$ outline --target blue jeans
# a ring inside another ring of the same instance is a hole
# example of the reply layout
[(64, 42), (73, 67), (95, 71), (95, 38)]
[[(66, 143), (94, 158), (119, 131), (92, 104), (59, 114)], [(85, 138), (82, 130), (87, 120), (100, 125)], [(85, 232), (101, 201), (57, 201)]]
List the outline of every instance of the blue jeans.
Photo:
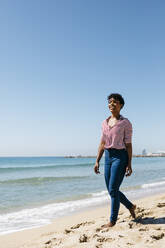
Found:
[(108, 191), (111, 198), (111, 212), (110, 221), (112, 222), (116, 222), (117, 220), (120, 204), (120, 202), (128, 209), (132, 207), (133, 205), (126, 197), (123, 193), (119, 191), (119, 189), (124, 177), (128, 163), (128, 154), (126, 150), (124, 149), (120, 150), (116, 149), (105, 149), (105, 158), (104, 173), (106, 185)]

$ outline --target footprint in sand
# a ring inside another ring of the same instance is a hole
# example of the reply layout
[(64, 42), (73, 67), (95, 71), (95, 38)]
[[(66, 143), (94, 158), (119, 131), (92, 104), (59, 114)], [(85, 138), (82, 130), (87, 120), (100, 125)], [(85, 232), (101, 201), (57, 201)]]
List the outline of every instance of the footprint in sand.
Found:
[(97, 241), (101, 243), (104, 242), (105, 242), (105, 237), (99, 237), (98, 236)]
[(132, 229), (134, 225), (134, 223), (133, 222), (129, 222), (128, 225), (129, 229)]
[(161, 230), (161, 227), (157, 227), (157, 228), (154, 229), (156, 230)]
[(50, 240), (49, 239), (46, 243), (45, 241), (45, 248), (50, 248), (54, 247), (54, 245), (60, 246), (59, 245), (63, 242), (60, 240), (56, 240), (58, 239), (54, 238)]
[(151, 235), (151, 238), (157, 240), (159, 240), (163, 238), (164, 237), (164, 233), (162, 232), (160, 233), (159, 233)]
[(139, 231), (142, 232), (144, 231), (148, 231), (148, 228), (140, 228)]
[(102, 248), (102, 244), (96, 244), (95, 248)]
[(101, 236), (97, 238), (97, 240), (99, 243), (110, 242), (115, 239), (108, 237), (104, 237), (102, 236), (101, 238)]
[(113, 238), (107, 238), (106, 237), (105, 242), (110, 242), (114, 240)]
[(51, 244), (53, 242), (51, 240), (47, 240), (49, 241), (45, 242), (46, 245)]
[(52, 241), (51, 240), (47, 240), (49, 241), (45, 242), (45, 248), (51, 248), (52, 246)]
[(100, 237), (96, 232), (93, 236), (93, 238), (97, 238)]
[(80, 227), (81, 226), (89, 225), (94, 224), (96, 223), (93, 221), (90, 222), (83, 222), (78, 224), (71, 227), (71, 229), (76, 229)]
[(65, 229), (64, 232), (66, 234), (68, 234), (72, 232), (73, 234), (73, 231), (69, 229)]
[(80, 236), (79, 241), (80, 243), (87, 242), (88, 242), (89, 238), (86, 234), (84, 234)]
[(109, 237), (105, 237), (101, 236), (96, 233), (96, 234), (93, 235), (93, 238), (98, 238), (96, 239), (97, 241), (97, 242), (101, 243), (106, 242), (110, 242), (115, 239)]
[(121, 238), (123, 238), (125, 236), (121, 235), (117, 235)]
[(102, 230), (102, 228), (96, 228), (96, 230), (94, 231), (98, 232)]
[(105, 229), (104, 229), (100, 232), (102, 233), (110, 231), (109, 230), (109, 228)]
[(130, 245), (135, 245), (129, 242), (125, 244)]
[(148, 209), (146, 209), (138, 207), (136, 210), (136, 220), (139, 220), (146, 216), (153, 214), (153, 212)]
[(158, 203), (157, 206), (158, 207), (160, 208), (165, 207), (165, 203)]

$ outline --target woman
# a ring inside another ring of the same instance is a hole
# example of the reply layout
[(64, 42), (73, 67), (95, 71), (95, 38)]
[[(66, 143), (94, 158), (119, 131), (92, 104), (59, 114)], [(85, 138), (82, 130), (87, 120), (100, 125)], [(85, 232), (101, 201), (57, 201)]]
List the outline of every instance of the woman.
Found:
[(124, 105), (124, 98), (119, 94), (115, 93), (108, 96), (108, 104), (111, 114), (108, 118), (103, 121), (102, 126), (102, 135), (101, 140), (98, 151), (96, 162), (94, 168), (96, 174), (100, 173), (99, 170), (99, 162), (105, 150), (105, 160), (104, 173), (106, 185), (108, 191), (111, 198), (111, 211), (110, 222), (101, 227), (111, 227), (115, 225), (117, 220), (120, 204), (120, 202), (129, 210), (132, 217), (135, 218), (135, 211), (136, 205), (133, 205), (119, 189), (124, 177), (124, 175), (129, 176), (132, 174), (132, 168), (131, 164), (132, 156), (132, 125), (128, 119), (119, 114)]

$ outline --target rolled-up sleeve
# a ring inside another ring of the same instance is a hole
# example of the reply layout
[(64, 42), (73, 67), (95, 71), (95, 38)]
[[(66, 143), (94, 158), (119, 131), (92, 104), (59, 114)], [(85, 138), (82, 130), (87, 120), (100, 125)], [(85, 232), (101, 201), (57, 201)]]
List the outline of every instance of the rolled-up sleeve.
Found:
[(125, 144), (130, 143), (132, 143), (132, 135), (133, 131), (131, 122), (128, 120), (127, 120), (124, 130), (124, 142)]

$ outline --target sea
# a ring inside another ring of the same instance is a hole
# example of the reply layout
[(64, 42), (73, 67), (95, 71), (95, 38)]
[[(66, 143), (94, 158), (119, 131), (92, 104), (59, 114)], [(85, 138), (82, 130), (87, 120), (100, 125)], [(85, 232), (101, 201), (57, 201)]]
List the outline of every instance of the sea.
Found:
[[(61, 157), (0, 157), (0, 235), (42, 226), (50, 223), (61, 216), (66, 216), (85, 209), (110, 204), (110, 198), (107, 192), (104, 179), (104, 157), (100, 160), (100, 174), (96, 175), (93, 169), (96, 158), (82, 158), (77, 157), (73, 158)], [(165, 157), (134, 157), (132, 162), (133, 174), (129, 177), (125, 177), (121, 186), (120, 190), (125, 193), (128, 198), (132, 200), (151, 195), (165, 192)]]

